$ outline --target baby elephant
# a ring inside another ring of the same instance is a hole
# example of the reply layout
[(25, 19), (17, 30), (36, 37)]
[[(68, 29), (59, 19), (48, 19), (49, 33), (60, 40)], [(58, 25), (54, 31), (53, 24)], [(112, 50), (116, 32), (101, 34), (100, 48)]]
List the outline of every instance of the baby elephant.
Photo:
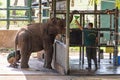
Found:
[(45, 58), (44, 63), (44, 67), (50, 69), (52, 69), (52, 65), (51, 65), (53, 54), (53, 46), (55, 38), (58, 34), (63, 34), (65, 31), (65, 22), (64, 24), (65, 20), (64, 19), (56, 18), (52, 18), (46, 23), (36, 23), (30, 24), (24, 27), (23, 27), (19, 30), (18, 31), (16, 35), (15, 42), (15, 50), (20, 50), (21, 56), (21, 63), (20, 67), (23, 68), (29, 68), (28, 62), (29, 62), (30, 57), (32, 53), (33, 52), (37, 52), (43, 50), (45, 51), (44, 60)]
[(15, 68), (19, 65), (15, 62), (19, 62), (19, 61), (21, 57), (20, 52), (20, 50), (15, 51), (17, 52), (14, 51), (9, 53), (7, 57), (7, 60), (9, 64), (10, 62), (10, 67), (13, 67)]

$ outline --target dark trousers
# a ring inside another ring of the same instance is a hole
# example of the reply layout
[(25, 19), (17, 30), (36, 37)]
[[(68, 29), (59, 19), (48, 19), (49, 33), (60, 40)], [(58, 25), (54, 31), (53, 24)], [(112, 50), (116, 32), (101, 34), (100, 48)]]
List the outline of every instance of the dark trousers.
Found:
[(97, 56), (96, 47), (92, 47), (88, 46), (90, 47), (86, 47), (86, 54), (88, 62), (88, 68), (92, 69), (91, 68), (91, 62), (92, 64), (91, 60), (93, 59), (95, 66), (96, 70), (97, 68), (97, 58), (96, 54)]

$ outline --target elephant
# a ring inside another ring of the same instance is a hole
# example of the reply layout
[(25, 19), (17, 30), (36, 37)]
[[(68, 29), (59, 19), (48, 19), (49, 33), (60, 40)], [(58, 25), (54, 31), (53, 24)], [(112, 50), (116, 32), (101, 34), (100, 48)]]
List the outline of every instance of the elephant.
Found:
[[(58, 34), (62, 34), (65, 33), (66, 21), (65, 19), (61, 19), (56, 17), (52, 18), (49, 18), (51, 19), (46, 22), (48, 23), (36, 23), (30, 24), (24, 27), (19, 30), (18, 31), (15, 38), (15, 50), (19, 49), (21, 54), (21, 63), (20, 67), (23, 68), (29, 68), (28, 62), (31, 54), (33, 52), (35, 52), (43, 50), (45, 51), (44, 58), (45, 59), (44, 62), (44, 67), (50, 69), (52, 69), (51, 62), (52, 62), (53, 52), (53, 46), (55, 38)], [(70, 15), (70, 21), (68, 22), (71, 22), (73, 17), (73, 14)]]

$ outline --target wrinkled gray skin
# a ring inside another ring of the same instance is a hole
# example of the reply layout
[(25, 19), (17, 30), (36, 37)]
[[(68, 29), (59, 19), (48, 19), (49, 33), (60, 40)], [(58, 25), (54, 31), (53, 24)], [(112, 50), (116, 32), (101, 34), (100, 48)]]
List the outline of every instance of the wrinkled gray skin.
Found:
[[(31, 54), (32, 52), (36, 52), (44, 49), (45, 53), (45, 58), (44, 67), (47, 68), (52, 69), (51, 62), (52, 62), (53, 52), (53, 45), (56, 35), (61, 34), (65, 32), (65, 25), (66, 27), (65, 22), (66, 22), (65, 19), (53, 18), (52, 18), (46, 23), (37, 23), (31, 24), (25, 27), (26, 28), (21, 28), (18, 32), (15, 39), (15, 50), (20, 49), (21, 57), (21, 68), (29, 68), (28, 62)], [(72, 21), (73, 15), (71, 15), (70, 19), (70, 23)]]

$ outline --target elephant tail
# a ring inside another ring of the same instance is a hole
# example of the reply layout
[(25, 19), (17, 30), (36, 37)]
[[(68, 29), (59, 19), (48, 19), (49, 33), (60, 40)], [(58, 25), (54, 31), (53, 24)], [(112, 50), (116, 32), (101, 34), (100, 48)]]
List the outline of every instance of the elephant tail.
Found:
[(17, 48), (18, 42), (18, 32), (15, 38), (15, 59), (16, 59), (14, 63), (17, 63), (17, 53), (18, 55), (17, 51), (18, 52)]
[(18, 32), (15, 38), (15, 53), (17, 51), (18, 39)]

